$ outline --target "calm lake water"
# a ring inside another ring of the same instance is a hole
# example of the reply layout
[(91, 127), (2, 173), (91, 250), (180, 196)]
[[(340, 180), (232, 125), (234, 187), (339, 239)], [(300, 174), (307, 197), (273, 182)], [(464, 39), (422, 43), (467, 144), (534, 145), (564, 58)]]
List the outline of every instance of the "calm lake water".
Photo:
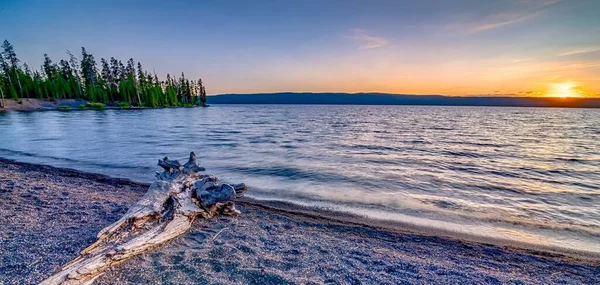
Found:
[(186, 160), (189, 151), (195, 151), (207, 170), (228, 182), (245, 182), (249, 187), (248, 196), (260, 199), (279, 200), (469, 234), (600, 253), (600, 110), (541, 108), (495, 108), (473, 107), (259, 105), (258, 105), (219, 105), (206, 108), (141, 110), (125, 110), (17, 113), (0, 114), (0, 156), (17, 160), (73, 168), (141, 181), (152, 181), (158, 158), (165, 156)]

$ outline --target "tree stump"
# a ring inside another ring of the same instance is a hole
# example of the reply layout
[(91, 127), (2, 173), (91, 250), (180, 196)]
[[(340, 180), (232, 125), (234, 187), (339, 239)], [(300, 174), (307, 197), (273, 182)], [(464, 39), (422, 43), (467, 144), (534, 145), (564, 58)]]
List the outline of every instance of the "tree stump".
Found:
[(121, 219), (100, 231), (95, 242), (86, 248), (73, 260), (61, 267), (56, 273), (44, 280), (41, 284), (90, 284), (108, 269), (135, 256), (158, 247), (187, 231), (197, 217), (208, 219), (219, 214), (228, 215), (236, 215), (241, 213), (235, 209), (233, 200), (243, 195), (246, 187), (243, 183), (234, 185), (221, 184), (216, 176), (201, 173), (206, 170), (197, 163), (196, 155), (192, 152), (187, 163), (182, 165), (176, 160), (171, 160), (166, 157), (159, 160), (157, 164), (165, 170), (156, 174), (158, 181), (151, 184), (146, 194), (135, 204), (130, 207), (128, 211)]

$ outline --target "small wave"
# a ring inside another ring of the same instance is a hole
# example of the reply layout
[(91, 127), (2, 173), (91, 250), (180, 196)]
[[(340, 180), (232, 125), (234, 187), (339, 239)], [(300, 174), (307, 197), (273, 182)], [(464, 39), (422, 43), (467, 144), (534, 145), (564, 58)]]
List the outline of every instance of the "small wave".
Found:
[(581, 159), (575, 158), (570, 158), (556, 157), (558, 158), (554, 158), (554, 160), (562, 162), (573, 163), (573, 164), (592, 165), (597, 165), (600, 161), (596, 160)]
[(241, 144), (233, 142), (229, 143), (220, 143), (216, 142), (214, 143), (208, 143), (204, 144), (204, 146), (215, 147), (229, 147), (234, 148), (239, 146)]
[(524, 226), (530, 228), (535, 229), (572, 232), (578, 234), (584, 234), (600, 240), (600, 228), (594, 225), (584, 224), (569, 223), (565, 222), (561, 223), (554, 223), (541, 221), (537, 221), (533, 219), (528, 218), (504, 217), (486, 217), (481, 221), (498, 224), (509, 224), (517, 226)]
[(571, 162), (584, 162), (584, 160), (582, 160), (574, 158), (566, 158), (558, 157), (553, 159), (555, 159), (555, 160)]
[(210, 133), (223, 134), (239, 134), (243, 133), (241, 131), (233, 130), (211, 130)]
[[(354, 195), (339, 195), (331, 197), (332, 201), (320, 200), (313, 200), (308, 196), (297, 196), (301, 193), (294, 193), (293, 197), (255, 196), (251, 196), (257, 200), (272, 201), (280, 201), (315, 209), (333, 212), (347, 213), (376, 220), (388, 221), (396, 221), (410, 225), (434, 229), (439, 229), (460, 234), (487, 237), (495, 239), (504, 239), (524, 242), (535, 245), (543, 245), (555, 248), (580, 248), (580, 243), (589, 245), (591, 241), (600, 239), (600, 229), (596, 226), (565, 223), (561, 224), (537, 221), (526, 217), (522, 218), (495, 214), (474, 212), (464, 208), (459, 204), (448, 201), (430, 201), (421, 205), (430, 204), (436, 206), (440, 211), (432, 212), (413, 203), (419, 203), (408, 197), (402, 197), (390, 198), (398, 203), (390, 207), (383, 207), (374, 205), (383, 202), (387, 206), (391, 201), (387, 199), (366, 199), (373, 204), (353, 203)], [(564, 232), (574, 234), (582, 239), (567, 245), (561, 239)], [(365, 197), (359, 194), (359, 199), (363, 202)], [(527, 240), (522, 240), (523, 237), (532, 237)], [(593, 248), (585, 248), (587, 250), (594, 252)]]
[(481, 158), (486, 157), (488, 156), (472, 152), (458, 151), (445, 151), (441, 152), (441, 153), (446, 155), (464, 157), (475, 158)]
[(525, 193), (532, 194), (519, 189), (511, 188), (498, 185), (494, 185), (486, 184), (484, 185), (472, 185), (475, 187), (481, 190), (490, 191), (496, 191), (513, 193), (518, 194), (523, 194)]
[(353, 177), (340, 174), (321, 171), (304, 170), (299, 168), (279, 166), (269, 167), (253, 167), (233, 166), (231, 167), (224, 167), (223, 170), (254, 176), (262, 176), (274, 178), (284, 178), (288, 181), (292, 180), (293, 181), (305, 182), (309, 181), (313, 182), (317, 182), (322, 185), (339, 185), (343, 183), (346, 183), (350, 185), (360, 185), (361, 188), (368, 189), (381, 189), (382, 184), (386, 184), (394, 183), (401, 186), (401, 182), (382, 179), (377, 180), (367, 179), (359, 177)]
[(69, 162), (77, 163), (82, 161), (69, 158), (51, 156), (32, 153), (15, 150), (11, 150), (2, 148), (0, 148), (0, 152), (1, 151), (14, 155), (17, 155), (26, 157), (45, 158), (62, 161)]
[(248, 142), (248, 143), (253, 144), (276, 144), (279, 143), (275, 140), (267, 139), (250, 139)]
[(335, 128), (342, 128), (347, 127), (350, 125), (346, 124), (333, 124), (332, 127)]
[(498, 148), (511, 147), (515, 145), (506, 144), (502, 144), (486, 143), (470, 142), (466, 141), (460, 142), (462, 141), (458, 141), (454, 143), (457, 144), (464, 145), (468, 145), (480, 147), (493, 147)]
[[(94, 166), (101, 168), (110, 169), (143, 169), (148, 171), (152, 171), (156, 168), (139, 166), (128, 165), (110, 164), (79, 160), (69, 158), (44, 155), (37, 154), (20, 151), (15, 150), (11, 150), (0, 148), (0, 151), (8, 153), (14, 155), (26, 157), (39, 158), (48, 159), (56, 161), (67, 162), (71, 164), (77, 165)], [(67, 167), (72, 167), (71, 165)]]
[(61, 139), (59, 138), (39, 138), (35, 139), (31, 139), (31, 141), (37, 142), (44, 141), (57, 141)]
[(424, 199), (426, 200), (421, 200), (423, 203), (430, 204), (442, 209), (453, 210), (465, 210), (467, 209), (457, 203), (445, 200), (430, 200)]
[(479, 168), (473, 167), (467, 167), (461, 166), (457, 164), (447, 164), (445, 165), (440, 165), (442, 168), (447, 169), (452, 171), (461, 172), (472, 174), (476, 174), (481, 173), (481, 170)]
[(485, 171), (483, 172), (491, 175), (504, 177), (509, 178), (520, 178), (523, 176), (519, 174), (511, 172), (503, 171), (489, 170), (491, 171)]
[(373, 130), (373, 133), (382, 133), (386, 134), (393, 133), (387, 130)]
[[(576, 186), (588, 189), (600, 190), (600, 185), (596, 185), (580, 182), (571, 182), (567, 184), (571, 185)], [(600, 192), (598, 192), (597, 195), (600, 195)]]
[(229, 137), (224, 136), (220, 135), (205, 135), (210, 138), (210, 141), (231, 141), (233, 140)]
[(310, 134), (314, 132), (310, 130), (309, 130), (296, 130), (297, 133), (306, 134)]
[(408, 140), (403, 142), (406, 142), (404, 143), (413, 144), (426, 144), (428, 145), (433, 143), (428, 141), (422, 140)]
[(386, 151), (390, 151), (394, 152), (400, 150), (397, 148), (393, 147), (376, 145), (356, 144), (357, 145), (352, 145), (347, 148), (353, 149), (366, 150), (375, 150)]
[(525, 173), (530, 173), (545, 176), (555, 177), (556, 175), (560, 175), (572, 177), (580, 174), (567, 169), (548, 169), (532, 167), (520, 167), (516, 169)]

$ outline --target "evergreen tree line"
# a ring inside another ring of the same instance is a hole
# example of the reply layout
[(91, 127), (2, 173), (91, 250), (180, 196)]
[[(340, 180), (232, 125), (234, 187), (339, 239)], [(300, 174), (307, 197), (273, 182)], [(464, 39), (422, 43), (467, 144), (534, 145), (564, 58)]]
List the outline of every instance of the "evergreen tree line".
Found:
[(131, 57), (125, 64), (113, 57), (108, 59), (101, 58), (99, 67), (94, 57), (82, 46), (81, 53), (81, 60), (67, 50), (68, 60), (62, 59), (57, 63), (53, 62), (48, 55), (44, 53), (44, 62), (39, 70), (34, 70), (25, 63), (21, 65), (11, 43), (5, 40), (2, 45), (3, 50), (0, 54), (0, 95), (5, 98), (73, 99), (81, 99), (93, 102), (101, 102), (107, 104), (128, 104), (132, 106), (151, 107), (185, 106), (190, 105), (206, 105), (206, 91), (201, 79), (193, 80), (185, 78), (183, 71), (179, 79), (167, 74), (166, 80), (161, 81), (156, 74), (144, 70), (140, 62), (135, 62)]

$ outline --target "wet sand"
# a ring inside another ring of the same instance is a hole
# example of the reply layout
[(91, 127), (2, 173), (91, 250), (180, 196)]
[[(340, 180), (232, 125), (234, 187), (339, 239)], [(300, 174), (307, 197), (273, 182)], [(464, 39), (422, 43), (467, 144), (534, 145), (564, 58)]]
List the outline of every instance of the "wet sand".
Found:
[[(97, 280), (95, 284), (210, 284), (404, 284), (510, 283), (515, 284), (600, 284), (600, 264), (596, 261), (553, 253), (528, 250), (387, 229), (378, 225), (367, 226), (347, 221), (348, 217), (334, 221), (316, 214), (281, 211), (249, 199), (236, 203), (243, 214), (234, 218), (218, 218), (208, 221), (197, 221), (189, 232), (156, 250), (134, 258), (114, 268)], [(126, 180), (39, 165), (16, 163), (0, 159), (0, 284), (36, 284), (59, 266), (76, 256), (79, 251), (94, 241), (97, 232), (118, 219), (133, 203), (145, 193), (147, 186)]]

